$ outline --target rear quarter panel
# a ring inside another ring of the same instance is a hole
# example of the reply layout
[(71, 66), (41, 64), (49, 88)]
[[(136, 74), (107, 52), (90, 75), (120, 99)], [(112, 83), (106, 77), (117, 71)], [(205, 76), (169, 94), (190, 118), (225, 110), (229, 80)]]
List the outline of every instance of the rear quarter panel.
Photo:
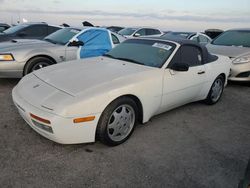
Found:
[(218, 59), (216, 61), (209, 63), (205, 64), (206, 76), (206, 83), (203, 88), (203, 99), (205, 99), (206, 98), (213, 83), (218, 76), (222, 74), (225, 76), (225, 87), (227, 84), (227, 82), (230, 71), (231, 65), (231, 61), (228, 57), (220, 55), (216, 55), (218, 56)]

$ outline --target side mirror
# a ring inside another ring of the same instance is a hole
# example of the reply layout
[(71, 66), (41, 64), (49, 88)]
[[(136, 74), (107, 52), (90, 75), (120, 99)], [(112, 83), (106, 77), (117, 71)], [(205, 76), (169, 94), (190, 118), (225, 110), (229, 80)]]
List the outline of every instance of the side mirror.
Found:
[(139, 37), (142, 36), (138, 33), (135, 33), (134, 36), (135, 37)]
[(84, 46), (84, 42), (80, 41), (74, 41), (70, 42), (68, 46), (76, 46), (74, 47)]
[(173, 64), (170, 68), (175, 71), (185, 72), (189, 70), (189, 65), (184, 63), (177, 63)]
[(17, 34), (17, 36), (22, 37), (28, 36), (27, 35), (27, 33), (23, 32), (21, 32)]

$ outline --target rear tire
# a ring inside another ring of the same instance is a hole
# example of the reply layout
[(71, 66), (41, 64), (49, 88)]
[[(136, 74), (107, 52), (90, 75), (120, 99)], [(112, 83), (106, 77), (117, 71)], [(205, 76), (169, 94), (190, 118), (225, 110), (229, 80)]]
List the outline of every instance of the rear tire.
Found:
[(212, 85), (208, 94), (207, 98), (205, 99), (205, 103), (209, 105), (212, 105), (217, 103), (220, 99), (224, 90), (225, 80), (223, 76), (221, 75), (219, 75), (215, 80)]
[(131, 135), (132, 134), (137, 123), (138, 117), (138, 108), (135, 102), (131, 98), (127, 97), (122, 97), (117, 99), (108, 105), (102, 114), (98, 123), (96, 134), (98, 139), (103, 143), (110, 146), (115, 146), (121, 144), (127, 140)]
[(45, 67), (50, 65), (54, 64), (54, 62), (48, 58), (44, 57), (36, 57), (28, 61), (26, 65), (25, 66), (23, 74), (24, 76), (34, 71)]

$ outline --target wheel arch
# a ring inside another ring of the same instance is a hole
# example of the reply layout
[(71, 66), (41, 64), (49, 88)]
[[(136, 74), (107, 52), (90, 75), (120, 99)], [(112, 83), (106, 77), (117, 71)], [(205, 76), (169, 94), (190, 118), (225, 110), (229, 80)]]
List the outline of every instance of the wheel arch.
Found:
[(224, 84), (225, 86), (227, 82), (226, 78), (226, 74), (224, 73), (222, 73), (217, 77), (222, 76), (224, 80)]
[(116, 100), (121, 99), (119, 98), (127, 97), (131, 99), (135, 102), (137, 106), (139, 111), (138, 112), (138, 119), (139, 123), (142, 123), (143, 121), (143, 106), (141, 101), (136, 95), (130, 94), (125, 94), (120, 96), (119, 96), (110, 101), (106, 106), (103, 111), (113, 102)]
[(138, 122), (141, 123), (143, 122), (143, 107), (141, 101), (136, 95), (130, 94), (124, 94), (126, 95), (121, 95), (115, 98), (109, 102), (103, 110), (98, 120), (98, 121), (95, 131), (95, 140), (100, 139), (99, 131), (98, 130), (98, 126), (100, 122), (102, 114), (104, 113), (105, 109), (107, 109), (108, 106), (115, 101), (120, 99), (123, 98), (128, 98), (133, 100), (136, 104), (138, 108)]
[(141, 101), (137, 96), (131, 94), (120, 96), (122, 97), (126, 97), (131, 98), (134, 102), (135, 100), (135, 102), (137, 106), (139, 111), (138, 112), (138, 119), (139, 123), (142, 123), (143, 121), (143, 106)]
[(23, 74), (24, 76), (24, 72), (28, 63), (29, 62), (34, 59), (36, 58), (43, 57), (48, 59), (52, 61), (54, 65), (55, 64), (57, 63), (55, 59), (48, 55), (40, 54), (38, 55), (36, 55), (29, 58), (26, 62), (23, 69)]

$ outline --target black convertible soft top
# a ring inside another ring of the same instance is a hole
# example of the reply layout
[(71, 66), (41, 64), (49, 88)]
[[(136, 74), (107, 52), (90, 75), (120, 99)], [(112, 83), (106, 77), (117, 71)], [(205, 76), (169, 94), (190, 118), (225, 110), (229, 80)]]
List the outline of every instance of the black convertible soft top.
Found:
[(148, 38), (144, 37), (146, 38), (140, 38), (143, 39), (148, 39), (160, 41), (170, 42), (174, 42), (180, 44), (181, 46), (188, 45), (195, 46), (199, 48), (200, 48), (201, 52), (202, 52), (203, 60), (203, 64), (205, 64), (216, 61), (218, 58), (219, 57), (208, 52), (207, 48), (204, 46), (199, 44), (198, 42), (190, 40), (177, 38), (169, 39), (170, 40), (166, 39), (165, 39), (161, 37), (149, 37), (151, 38), (147, 37)]

